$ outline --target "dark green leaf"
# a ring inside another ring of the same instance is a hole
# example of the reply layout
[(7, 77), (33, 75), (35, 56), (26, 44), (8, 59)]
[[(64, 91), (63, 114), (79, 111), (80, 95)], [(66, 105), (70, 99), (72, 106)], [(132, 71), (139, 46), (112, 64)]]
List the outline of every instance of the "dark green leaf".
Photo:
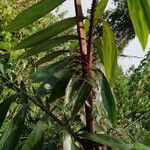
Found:
[[(104, 22), (103, 23), (103, 50), (102, 48), (103, 52), (103, 62), (104, 66), (107, 79), (111, 85), (113, 83), (115, 74), (115, 70), (117, 65), (117, 52), (114, 38), (113, 33), (108, 23)], [(101, 46), (100, 44), (99, 46)]]
[(49, 65), (45, 67), (43, 67), (39, 69), (34, 73), (33, 72), (32, 78), (34, 82), (40, 82), (46, 80), (48, 76), (53, 75), (53, 74), (62, 70), (68, 65), (72, 62), (73, 58), (72, 57), (68, 57), (66, 58), (65, 58), (59, 61)]
[(40, 43), (53, 37), (54, 37), (63, 32), (67, 29), (74, 26), (77, 22), (77, 20), (74, 16), (73, 18), (68, 18), (55, 23), (52, 25), (36, 33), (23, 40), (15, 47), (13, 48), (16, 49), (27, 48), (35, 46), (35, 45)]
[(106, 135), (99, 134), (89, 133), (88, 135), (88, 133), (84, 135), (84, 137), (94, 142), (103, 144), (108, 146), (114, 148), (122, 150), (130, 150), (132, 148), (132, 144), (127, 144), (120, 140), (114, 137), (113, 137)]
[(86, 81), (84, 81), (80, 87), (78, 93), (77, 100), (76, 98), (75, 103), (73, 107), (72, 116), (75, 116), (78, 112), (80, 109), (84, 104), (91, 92), (92, 88), (93, 88), (91, 84), (90, 84)]
[(49, 54), (43, 57), (35, 63), (35, 66), (38, 66), (44, 63), (49, 62), (61, 55), (66, 53), (70, 51), (64, 50), (58, 50), (60, 51), (56, 51), (52, 52)]
[[(136, 33), (141, 44), (143, 48), (143, 50), (146, 46), (148, 39), (148, 35), (149, 33), (147, 25), (144, 14), (143, 15), (143, 11), (140, 4), (140, 0), (127, 0), (128, 4), (129, 11), (132, 22), (134, 27), (135, 33)], [(146, 2), (145, 0), (143, 2), (144, 5), (146, 5), (145, 1)], [(148, 13), (149, 15), (149, 10)]]
[(37, 3), (25, 10), (21, 13), (7, 26), (5, 30), (12, 32), (20, 29), (28, 25), (29, 25), (40, 18), (47, 14), (47, 13), (51, 11), (63, 3), (66, 0), (41, 0), (41, 1)]
[(102, 99), (104, 106), (113, 125), (115, 125), (117, 120), (117, 114), (115, 100), (114, 96), (112, 92), (109, 84), (106, 78), (102, 72), (101, 76), (102, 74), (101, 84), (100, 84)]
[(48, 102), (52, 103), (53, 102), (58, 99), (59, 99), (65, 95), (65, 91), (68, 84), (68, 83), (72, 77), (74, 73), (74, 70), (70, 69), (72, 70), (69, 69), (67, 70), (66, 70), (55, 86), (53, 87), (52, 88), (51, 94), (48, 100)]
[(141, 7), (145, 17), (148, 29), (149, 29), (149, 34), (150, 32), (150, 0), (140, 0)]
[(44, 124), (42, 121), (39, 121), (36, 126), (35, 126), (33, 130), (26, 141), (25, 142), (22, 148), (22, 150), (41, 150), (43, 146), (44, 132), (45, 129)]
[(35, 55), (45, 51), (54, 48), (52, 47), (60, 46), (58, 45), (65, 43), (63, 42), (68, 42), (69, 40), (73, 40), (78, 38), (77, 36), (73, 35), (66, 35), (68, 36), (63, 36), (54, 38), (43, 42), (38, 44), (32, 48), (21, 55), (20, 58), (23, 58)]
[(10, 106), (13, 101), (15, 101), (16, 97), (16, 95), (13, 95), (9, 97), (1, 103), (0, 104), (0, 128), (1, 126), (2, 125), (4, 121)]
[(24, 124), (25, 117), (27, 112), (27, 108), (29, 107), (25, 106), (27, 107), (23, 107), (15, 117), (15, 118), (12, 119), (8, 124), (6, 130), (2, 136), (2, 137), (0, 141), (0, 149), (3, 150), (15, 150), (16, 145), (17, 145), (21, 135)]

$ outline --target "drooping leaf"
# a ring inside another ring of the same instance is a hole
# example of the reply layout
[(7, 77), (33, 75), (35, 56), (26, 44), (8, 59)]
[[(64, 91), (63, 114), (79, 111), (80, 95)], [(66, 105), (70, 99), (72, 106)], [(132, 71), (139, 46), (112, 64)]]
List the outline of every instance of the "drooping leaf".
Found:
[(48, 27), (36, 33), (21, 41), (18, 45), (14, 47), (14, 49), (29, 48), (35, 46), (35, 45), (40, 43), (53, 37), (54, 37), (63, 32), (67, 29), (74, 26), (77, 22), (77, 20), (74, 16), (73, 18), (69, 18), (59, 21)]
[(59, 56), (68, 52), (70, 51), (64, 50), (59, 50), (57, 51), (51, 52), (51, 53), (43, 57), (35, 63), (35, 66), (38, 66), (44, 63), (51, 61)]
[(5, 29), (6, 30), (12, 32), (18, 30), (19, 30), (24, 27), (31, 24), (32, 23), (45, 15), (49, 12), (51, 11), (63, 3), (66, 0), (54, 0), (56, 1), (50, 0), (41, 0), (41, 1), (37, 3), (25, 10), (16, 17)]
[(107, 112), (109, 118), (113, 125), (115, 125), (117, 120), (117, 113), (116, 109), (115, 98), (113, 94), (109, 84), (104, 74), (101, 72), (101, 78), (102, 76), (100, 84), (101, 92), (102, 100), (105, 108)]
[(114, 38), (113, 33), (108, 23), (104, 22), (103, 23), (103, 50), (102, 48), (103, 52), (103, 61), (106, 75), (107, 79), (111, 85), (113, 83), (115, 74), (115, 70), (117, 65), (117, 51)]
[(66, 150), (75, 150), (75, 147), (71, 136), (65, 129), (63, 132), (63, 149)]
[(150, 0), (143, 0), (145, 1), (141, 0), (140, 1), (141, 7), (144, 14), (147, 25), (147, 26), (149, 30), (149, 34), (150, 32), (150, 12), (149, 14), (150, 10)]
[(24, 123), (25, 117), (27, 112), (27, 108), (29, 107), (26, 106), (24, 107), (23, 107), (15, 117), (15, 118), (12, 119), (8, 124), (6, 130), (2, 136), (2, 137), (0, 141), (0, 149), (3, 150), (15, 150), (16, 145), (17, 145), (21, 135)]
[(10, 106), (12, 102), (16, 99), (16, 95), (12, 95), (9, 97), (1, 103), (0, 104), (0, 127), (1, 127), (4, 121)]
[(44, 134), (45, 126), (44, 128), (44, 123), (41, 121), (39, 121), (36, 126), (35, 126), (33, 130), (25, 142), (22, 148), (22, 150), (41, 150), (43, 145)]
[(58, 45), (65, 43), (63, 42), (68, 42), (68, 41), (77, 39), (78, 37), (74, 35), (66, 35), (68, 36), (63, 36), (54, 38), (43, 42), (36, 45), (32, 48), (21, 55), (20, 58), (23, 58), (35, 55), (45, 51), (54, 48), (52, 47), (60, 46)]
[(97, 143), (100, 143), (108, 146), (114, 148), (122, 150), (130, 150), (132, 148), (132, 144), (127, 144), (120, 140), (114, 137), (108, 136), (109, 135), (98, 134), (92, 133), (88, 133), (84, 135), (84, 138), (88, 138), (87, 139)]
[(34, 73), (32, 75), (32, 77), (31, 75), (33, 81), (35, 82), (39, 82), (44, 81), (46, 80), (48, 76), (52, 75), (57, 72), (61, 71), (63, 69), (71, 63), (73, 59), (72, 57), (69, 57), (65, 58), (59, 61), (49, 65), (45, 67), (43, 67), (39, 69)]
[[(136, 33), (141, 44), (143, 49), (145, 49), (148, 39), (148, 35), (149, 33), (146, 21), (147, 17), (146, 19), (144, 15), (143, 12), (143, 11), (140, 4), (140, 0), (127, 0), (128, 4), (129, 11), (130, 17), (132, 21), (134, 27), (135, 33)], [(146, 5), (145, 1), (146, 2), (148, 2), (144, 0), (143, 3), (143, 5)], [(144, 9), (146, 12), (147, 14), (147, 11), (144, 7)]]
[(80, 87), (78, 93), (77, 99), (75, 100), (75, 104), (74, 104), (72, 112), (72, 116), (75, 116), (78, 112), (80, 109), (84, 104), (91, 92), (92, 88), (93, 88), (91, 84), (90, 84), (86, 81), (84, 81)]
[(68, 84), (74, 73), (74, 70), (73, 69), (70, 69), (66, 70), (55, 86), (53, 87), (52, 88), (51, 94), (48, 100), (48, 102), (52, 103), (53, 102), (58, 99), (59, 99), (65, 95), (65, 91)]

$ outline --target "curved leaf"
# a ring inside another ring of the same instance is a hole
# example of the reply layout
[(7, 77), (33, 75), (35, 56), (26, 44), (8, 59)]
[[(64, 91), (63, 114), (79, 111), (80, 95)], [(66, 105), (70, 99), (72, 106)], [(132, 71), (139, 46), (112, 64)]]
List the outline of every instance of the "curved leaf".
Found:
[(84, 81), (80, 87), (78, 93), (77, 100), (76, 98), (75, 103), (73, 107), (72, 113), (72, 117), (76, 115), (80, 109), (84, 104), (91, 92), (92, 88), (93, 88), (91, 84), (90, 84), (86, 81)]
[(41, 150), (43, 146), (44, 134), (44, 129), (45, 131), (44, 124), (42, 121), (39, 121), (36, 126), (35, 126), (33, 130), (25, 142), (22, 148), (22, 150)]
[(66, 0), (41, 0), (41, 1), (37, 3), (25, 10), (16, 17), (5, 29), (6, 30), (12, 32), (20, 29), (26, 26), (31, 24), (32, 23), (45, 15), (49, 12), (51, 11), (63, 3)]
[(100, 85), (102, 100), (105, 108), (108, 114), (108, 116), (110, 119), (110, 120), (114, 126), (116, 125), (117, 117), (117, 113), (115, 101), (115, 98), (113, 94), (109, 84), (104, 74), (100, 71), (101, 80), (100, 81)]
[(104, 22), (103, 23), (103, 49), (102, 47), (103, 55), (103, 62), (104, 66), (107, 79), (111, 85), (113, 83), (115, 75), (115, 71), (117, 64), (117, 52), (114, 38), (113, 33), (108, 23)]
[[(148, 35), (149, 33), (147, 25), (144, 14), (143, 15), (143, 11), (140, 4), (140, 0), (127, 0), (128, 4), (129, 11), (130, 17), (132, 21), (134, 27), (135, 33), (136, 33), (141, 44), (143, 49), (145, 49), (148, 39)], [(145, 0), (143, 1), (144, 5), (146, 5), (145, 1), (146, 2)], [(149, 14), (149, 11), (148, 12)]]
[(64, 50), (59, 50), (57, 51), (51, 52), (51, 53), (43, 57), (35, 63), (35, 66), (38, 66), (44, 63), (51, 61), (59, 56), (68, 52), (70, 51)]
[(35, 55), (45, 51), (54, 48), (52, 47), (60, 46), (58, 45), (62, 44), (71, 40), (78, 39), (78, 36), (72, 35), (66, 35), (68, 36), (63, 36), (54, 38), (43, 42), (38, 44), (29, 50), (22, 54), (19, 58), (23, 58)]
[(16, 95), (13, 95), (9, 97), (1, 103), (0, 104), (0, 127), (1, 127), (4, 121), (10, 106), (13, 101), (15, 101), (16, 97)]
[(1, 140), (0, 141), (0, 149), (3, 150), (15, 150), (16, 145), (17, 145), (21, 135), (24, 123), (25, 117), (27, 112), (27, 108), (29, 107), (25, 106), (27, 107), (23, 107), (15, 117), (15, 118), (12, 119), (9, 123), (6, 129), (6, 130), (2, 136)]
[(62, 32), (63, 32), (67, 29), (74, 26), (77, 22), (77, 21), (76, 17), (72, 17), (74, 18), (69, 18), (59, 21), (48, 27), (34, 34), (23, 40), (16, 46), (13, 48), (16, 49), (27, 48), (35, 46), (35, 45), (40, 43), (51, 38), (56, 36)]
[(88, 133), (84, 135), (84, 138), (88, 138), (87, 139), (97, 143), (103, 144), (108, 146), (114, 148), (122, 150), (130, 150), (132, 148), (132, 144), (127, 144), (120, 140), (114, 137), (113, 137), (106, 135), (100, 134)]
[(48, 102), (52, 103), (53, 102), (58, 99), (64, 96), (65, 95), (65, 91), (68, 84), (74, 73), (74, 70), (72, 69), (68, 69), (70, 70), (66, 70), (55, 86), (53, 87), (52, 88), (51, 94), (48, 100)]

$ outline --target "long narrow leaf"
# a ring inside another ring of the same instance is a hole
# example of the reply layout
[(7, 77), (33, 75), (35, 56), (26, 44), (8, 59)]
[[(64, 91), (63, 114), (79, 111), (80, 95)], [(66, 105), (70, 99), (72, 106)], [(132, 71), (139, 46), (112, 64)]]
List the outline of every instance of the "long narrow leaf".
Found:
[(54, 38), (43, 42), (38, 44), (32, 48), (21, 55), (20, 58), (23, 58), (35, 55), (45, 51), (53, 48), (54, 47), (59, 46), (59, 45), (69, 41), (72, 40), (74, 40), (78, 38), (77, 36), (71, 35), (66, 35), (68, 36), (63, 36)]
[(5, 30), (12, 32), (20, 29), (26, 26), (31, 24), (32, 23), (45, 15), (49, 12), (51, 11), (63, 3), (66, 0), (41, 0), (41, 1), (37, 3), (25, 10), (21, 13), (7, 26)]
[(27, 112), (27, 108), (29, 107), (25, 106), (27, 107), (23, 107), (15, 117), (15, 118), (12, 119), (9, 123), (6, 129), (6, 130), (3, 135), (0, 141), (0, 149), (3, 150), (15, 150), (16, 145), (17, 145), (21, 135), (24, 123), (25, 117)]
[(149, 34), (150, 32), (150, 0), (140, 0), (141, 7), (145, 17), (148, 29), (149, 29)]
[(77, 100), (76, 98), (75, 103), (73, 107), (72, 113), (72, 117), (76, 115), (80, 109), (84, 104), (91, 92), (92, 88), (93, 88), (91, 84), (90, 84), (86, 81), (84, 81), (80, 87), (78, 93)]
[(56, 36), (62, 32), (63, 32), (67, 29), (74, 26), (77, 22), (77, 20), (74, 16), (73, 18), (68, 18), (64, 20), (59, 21), (48, 27), (34, 34), (23, 40), (16, 46), (13, 48), (16, 49), (27, 48), (35, 46), (35, 45), (40, 43), (51, 38)]
[[(148, 40), (148, 35), (149, 33), (147, 25), (144, 14), (143, 15), (143, 11), (140, 4), (140, 0), (127, 0), (128, 4), (129, 12), (134, 28), (135, 32), (136, 33), (141, 44), (143, 49), (145, 48)], [(145, 0), (143, 1), (144, 5), (146, 5), (145, 1), (146, 2)], [(149, 14), (149, 11), (148, 12)]]
[(84, 135), (84, 138), (88, 138), (87, 139), (97, 143), (103, 144), (108, 146), (114, 148), (122, 150), (130, 150), (132, 148), (132, 144), (127, 144), (120, 140), (114, 137), (108, 136), (109, 135), (96, 134), (92, 133), (88, 133)]
[(57, 51), (51, 52), (51, 53), (43, 57), (35, 63), (35, 66), (38, 66), (44, 63), (49, 62), (61, 55), (66, 53), (70, 51), (64, 50), (59, 50)]
[(22, 148), (22, 150), (41, 150), (43, 145), (44, 134), (45, 126), (44, 128), (44, 123), (41, 121), (39, 121), (36, 126), (35, 126), (33, 130), (26, 141), (25, 142)]
[(117, 64), (117, 52), (115, 43), (113, 33), (108, 23), (104, 22), (103, 23), (103, 50), (102, 48), (103, 52), (103, 60), (106, 76), (110, 84), (112, 84), (114, 80), (115, 72)]
[(0, 127), (1, 127), (4, 121), (10, 106), (12, 102), (16, 99), (16, 95), (13, 95), (9, 97), (1, 103), (0, 104)]
[[(101, 80), (100, 83), (101, 94), (103, 103), (109, 118), (110, 118), (110, 120), (114, 126), (116, 125), (117, 117), (117, 113), (115, 101), (115, 98), (113, 94), (109, 84), (104, 74), (100, 71)], [(98, 74), (97, 74), (98, 76), (100, 75)]]

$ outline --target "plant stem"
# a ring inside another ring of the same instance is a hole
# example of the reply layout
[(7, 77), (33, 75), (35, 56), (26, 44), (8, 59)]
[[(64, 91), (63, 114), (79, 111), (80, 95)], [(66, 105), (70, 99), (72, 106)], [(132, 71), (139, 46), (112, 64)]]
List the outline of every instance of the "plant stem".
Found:
[[(77, 27), (79, 39), (80, 48), (80, 52), (83, 64), (82, 65), (82, 76), (84, 80), (87, 76), (88, 75), (92, 75), (92, 52), (91, 54), (93, 47), (93, 39), (94, 27), (93, 29), (94, 23), (94, 15), (96, 4), (96, 0), (93, 0), (91, 12), (91, 17), (90, 21), (89, 34), (88, 45), (86, 45), (86, 36), (84, 28), (83, 18), (82, 9), (81, 0), (74, 0), (75, 4), (76, 15), (78, 19), (80, 19), (78, 23), (77, 22)], [(95, 132), (95, 128), (93, 112), (93, 96), (91, 93), (87, 100), (85, 104), (86, 122), (86, 127), (88, 132), (92, 132), (93, 133)], [(95, 150), (95, 145), (93, 142), (89, 141), (87, 141), (86, 144), (84, 144), (83, 148), (86, 150)]]

